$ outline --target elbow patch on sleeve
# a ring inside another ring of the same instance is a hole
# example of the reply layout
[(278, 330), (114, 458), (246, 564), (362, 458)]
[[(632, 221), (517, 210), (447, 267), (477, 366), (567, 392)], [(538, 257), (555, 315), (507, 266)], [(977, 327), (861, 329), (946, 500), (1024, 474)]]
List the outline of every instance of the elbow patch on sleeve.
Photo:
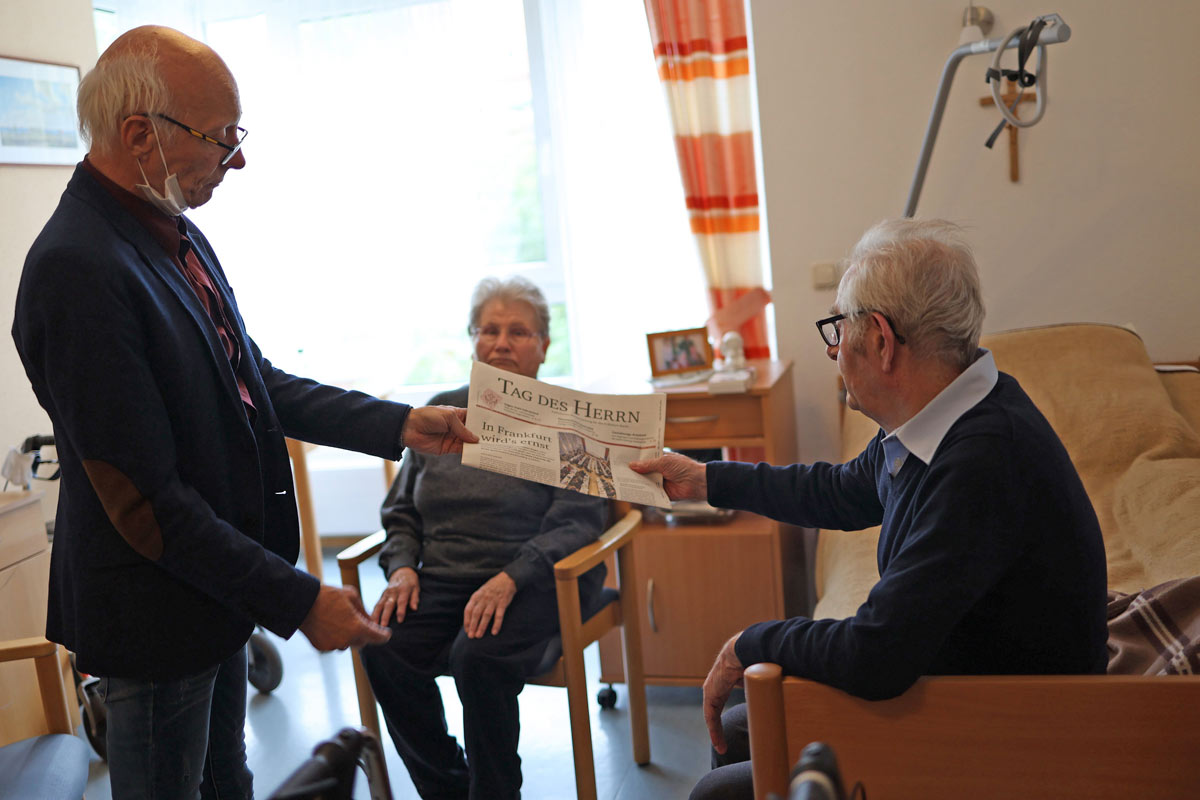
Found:
[(103, 461), (84, 459), (83, 465), (91, 483), (107, 515), (117, 531), (138, 554), (152, 561), (157, 561), (163, 554), (163, 540), (161, 530), (155, 518), (149, 500), (140, 493), (131, 480), (118, 469)]

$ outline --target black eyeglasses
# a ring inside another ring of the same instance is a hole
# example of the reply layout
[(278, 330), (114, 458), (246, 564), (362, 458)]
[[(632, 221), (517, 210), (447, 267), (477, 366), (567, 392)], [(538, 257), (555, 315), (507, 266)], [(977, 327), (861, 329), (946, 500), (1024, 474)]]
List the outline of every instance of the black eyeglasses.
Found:
[(238, 136), (236, 144), (232, 146), (213, 137), (191, 127), (162, 113), (156, 113), (155, 115), (183, 129), (193, 136), (220, 147), (228, 151), (224, 158), (219, 162), (221, 166), (227, 165), (240, 150), (249, 131), (239, 126), (237, 128)]
[[(821, 336), (826, 345), (830, 347), (840, 346), (841, 327), (838, 323), (845, 319), (865, 313), (871, 313), (868, 309), (848, 314), (839, 314), (816, 321), (816, 325)], [(898, 344), (906, 344), (906, 339), (896, 329), (895, 325), (886, 314), (879, 312), (891, 328)]]

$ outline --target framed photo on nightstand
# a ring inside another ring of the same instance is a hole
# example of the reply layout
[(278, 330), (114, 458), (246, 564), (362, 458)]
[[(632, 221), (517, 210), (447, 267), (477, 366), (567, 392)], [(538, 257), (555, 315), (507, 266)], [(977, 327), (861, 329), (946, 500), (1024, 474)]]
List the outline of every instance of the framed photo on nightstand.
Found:
[(647, 338), (652, 376), (656, 377), (712, 369), (714, 356), (709, 340), (707, 328), (698, 328), (647, 334)]

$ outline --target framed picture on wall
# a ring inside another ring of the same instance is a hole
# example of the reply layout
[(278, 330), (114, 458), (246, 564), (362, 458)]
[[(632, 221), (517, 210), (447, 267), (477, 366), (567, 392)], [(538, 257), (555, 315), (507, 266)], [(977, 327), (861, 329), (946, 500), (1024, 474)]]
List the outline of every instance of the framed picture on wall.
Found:
[(76, 95), (80, 80), (80, 69), (74, 66), (0, 56), (0, 164), (73, 165), (83, 159), (86, 147), (78, 130)]
[(707, 327), (647, 334), (652, 376), (656, 377), (708, 369), (712, 369), (714, 356), (708, 337)]

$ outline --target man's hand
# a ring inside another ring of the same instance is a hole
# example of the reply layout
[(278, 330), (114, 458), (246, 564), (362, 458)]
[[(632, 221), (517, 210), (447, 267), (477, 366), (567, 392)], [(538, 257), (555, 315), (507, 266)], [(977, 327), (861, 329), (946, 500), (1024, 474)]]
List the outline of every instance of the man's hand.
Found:
[(463, 443), (475, 443), (479, 438), (465, 427), (466, 409), (456, 408), (448, 406), (427, 406), (412, 409), (405, 420), (401, 434), (404, 445), (417, 452), (430, 455), (437, 455), (461, 452)]
[(721, 719), (722, 712), (733, 688), (742, 684), (744, 668), (735, 652), (735, 645), (741, 633), (727, 640), (703, 684), (703, 711), (713, 747), (717, 753), (724, 754), (727, 749)]
[(388, 628), (377, 626), (367, 616), (357, 593), (353, 588), (322, 585), (317, 598), (300, 628), (316, 649), (323, 652), (386, 642), (390, 638), (391, 632)]
[(502, 571), (495, 575), (473, 593), (464, 610), (463, 627), (469, 638), (481, 638), (487, 630), (488, 623), (493, 620), (491, 632), (493, 636), (500, 632), (505, 612), (517, 590), (514, 580), (506, 573)]
[(416, 570), (410, 567), (400, 567), (390, 574), (388, 584), (372, 611), (371, 618), (378, 625), (387, 627), (393, 616), (397, 624), (402, 623), (408, 610), (417, 610), (419, 603), (419, 578)]
[(671, 500), (700, 500), (707, 501), (707, 491), (706, 468), (704, 464), (677, 453), (668, 453), (658, 458), (632, 462), (628, 466), (634, 471), (642, 474), (658, 472), (662, 474), (664, 491)]

